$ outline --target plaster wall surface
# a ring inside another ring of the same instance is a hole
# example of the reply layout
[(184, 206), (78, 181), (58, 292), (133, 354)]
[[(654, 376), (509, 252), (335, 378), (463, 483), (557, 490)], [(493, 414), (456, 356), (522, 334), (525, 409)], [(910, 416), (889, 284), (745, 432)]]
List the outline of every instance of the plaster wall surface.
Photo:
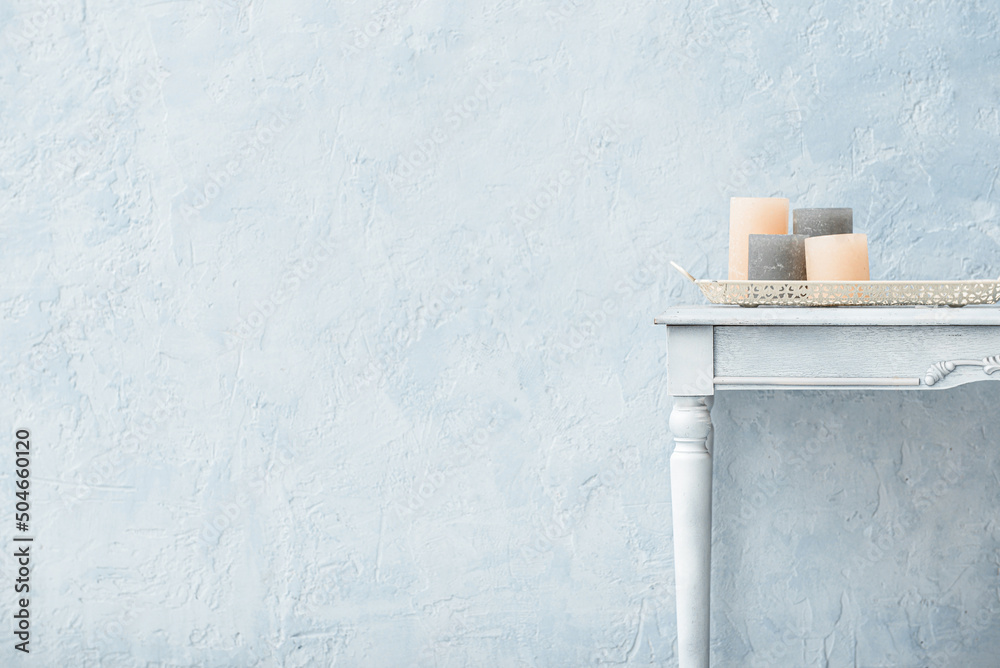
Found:
[[(0, 4), (0, 425), (32, 432), (32, 654), (14, 652), (12, 586), (0, 598), (3, 666), (340, 666), (379, 667), (676, 665), (664, 333), (651, 319), (670, 304), (704, 302), (667, 264), (674, 259), (700, 277), (725, 277), (729, 196), (788, 196), (793, 207), (849, 206), (870, 241), (873, 279), (993, 278), (1000, 274), (1000, 43), (997, 7), (990, 3), (743, 0), (723, 3), (235, 0), (142, 3), (14, 0)], [(716, 399), (713, 666), (996, 668), (1000, 663), (1000, 461), (996, 383), (937, 393), (730, 393)], [(10, 552), (15, 482), (12, 456), (0, 470), (0, 539)]]

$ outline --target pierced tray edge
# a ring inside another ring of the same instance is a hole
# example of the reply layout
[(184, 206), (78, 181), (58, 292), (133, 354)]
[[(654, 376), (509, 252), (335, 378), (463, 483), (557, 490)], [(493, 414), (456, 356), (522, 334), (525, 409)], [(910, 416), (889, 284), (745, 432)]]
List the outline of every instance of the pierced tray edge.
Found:
[[(982, 280), (970, 279), (925, 281), (827, 281), (711, 280), (702, 279), (694, 281), (710, 303), (746, 306), (771, 305), (798, 306), (956, 306), (993, 304), (1000, 301), (1000, 280)], [(772, 285), (778, 294), (766, 297), (750, 294), (730, 294), (747, 289)], [(805, 291), (821, 287), (835, 290), (841, 288), (847, 293), (841, 296), (830, 292), (819, 295), (801, 294)], [(973, 286), (986, 292), (977, 295), (957, 294)], [(865, 287), (881, 294), (865, 296)], [(914, 295), (913, 290), (927, 290), (929, 294)], [(907, 290), (894, 291), (905, 286)]]

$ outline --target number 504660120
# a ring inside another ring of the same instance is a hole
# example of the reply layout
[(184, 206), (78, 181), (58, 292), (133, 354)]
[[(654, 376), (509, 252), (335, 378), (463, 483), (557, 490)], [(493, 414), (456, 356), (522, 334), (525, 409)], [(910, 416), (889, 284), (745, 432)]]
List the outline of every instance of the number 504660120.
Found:
[(30, 483), (30, 434), (28, 430), (21, 429), (16, 431), (16, 463), (15, 473), (17, 477), (16, 484), (17, 490), (16, 495), (17, 499), (16, 506), (15, 525), (18, 530), (22, 532), (28, 531), (29, 514), (30, 506), (28, 499)]

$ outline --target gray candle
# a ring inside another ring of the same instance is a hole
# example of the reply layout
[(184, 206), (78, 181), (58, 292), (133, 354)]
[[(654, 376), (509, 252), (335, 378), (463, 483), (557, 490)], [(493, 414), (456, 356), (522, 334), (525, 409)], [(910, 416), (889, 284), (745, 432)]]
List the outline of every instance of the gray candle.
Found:
[(806, 281), (805, 243), (806, 235), (790, 234), (750, 234), (749, 239), (748, 280)]
[(851, 208), (810, 208), (793, 210), (793, 233), (809, 236), (820, 236), (853, 233), (853, 216)]

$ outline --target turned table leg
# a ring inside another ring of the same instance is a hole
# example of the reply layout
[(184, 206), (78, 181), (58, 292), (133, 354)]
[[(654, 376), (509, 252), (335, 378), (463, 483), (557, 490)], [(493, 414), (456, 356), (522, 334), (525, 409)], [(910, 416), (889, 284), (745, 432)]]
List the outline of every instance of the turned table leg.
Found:
[(696, 396), (692, 397), (675, 397), (669, 423), (676, 444), (670, 460), (671, 495), (672, 505), (677, 615), (679, 668), (708, 668), (709, 664), (712, 467), (711, 443), (712, 425), (709, 411), (713, 397)]

